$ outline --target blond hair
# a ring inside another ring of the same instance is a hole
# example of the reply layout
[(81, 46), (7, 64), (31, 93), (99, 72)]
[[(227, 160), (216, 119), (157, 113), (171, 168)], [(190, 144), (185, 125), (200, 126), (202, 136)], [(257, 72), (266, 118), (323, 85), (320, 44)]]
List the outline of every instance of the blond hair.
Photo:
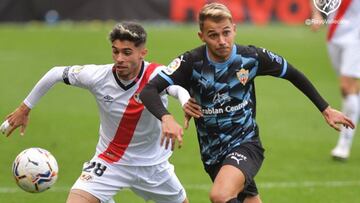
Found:
[(200, 30), (202, 30), (203, 29), (204, 21), (209, 18), (212, 20), (215, 20), (213, 21), (218, 22), (224, 19), (228, 19), (231, 21), (232, 21), (232, 17), (231, 13), (228, 8), (224, 5), (219, 3), (209, 3), (211, 4), (206, 4), (201, 10), (199, 14), (199, 22)]

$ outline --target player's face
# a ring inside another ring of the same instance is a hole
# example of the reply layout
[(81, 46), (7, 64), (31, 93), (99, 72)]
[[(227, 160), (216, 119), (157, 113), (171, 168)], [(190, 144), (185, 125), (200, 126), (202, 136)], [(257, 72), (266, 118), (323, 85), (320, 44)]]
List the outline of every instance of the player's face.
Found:
[(203, 26), (203, 30), (198, 33), (199, 36), (202, 41), (205, 42), (208, 48), (208, 53), (211, 59), (217, 62), (222, 62), (226, 60), (230, 57), (236, 33), (236, 26), (228, 19), (224, 19), (218, 22), (216, 22), (210, 19), (206, 19)]
[(116, 70), (116, 72), (119, 78), (125, 80), (129, 80), (135, 78), (138, 74), (141, 68), (142, 62), (147, 52), (147, 49), (143, 46), (145, 45), (140, 45), (136, 47), (133, 42), (125, 40), (124, 41), (116, 40), (112, 43), (112, 55), (114, 62), (114, 66)]

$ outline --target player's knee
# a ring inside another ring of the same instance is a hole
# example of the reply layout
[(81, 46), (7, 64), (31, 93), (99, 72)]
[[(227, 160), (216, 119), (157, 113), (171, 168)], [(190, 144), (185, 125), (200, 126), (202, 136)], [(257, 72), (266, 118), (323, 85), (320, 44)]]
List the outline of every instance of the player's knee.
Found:
[(100, 201), (95, 197), (89, 193), (81, 190), (71, 190), (70, 192), (67, 200), (66, 203), (100, 203)]
[(189, 201), (186, 197), (185, 200), (181, 203), (189, 203)]
[(248, 196), (245, 198), (244, 203), (262, 203), (262, 202), (259, 195), (255, 195), (257, 196)]
[(229, 200), (225, 203), (240, 203), (240, 202), (237, 198), (234, 198)]
[(236, 203), (238, 202), (233, 200), (235, 199), (236, 201), (236, 197), (231, 197), (230, 195), (220, 191), (211, 191), (209, 195), (210, 199), (212, 203)]
[(351, 94), (357, 94), (355, 93), (359, 92), (359, 84), (357, 80), (353, 78), (343, 77), (340, 80), (340, 89), (343, 96), (344, 97)]

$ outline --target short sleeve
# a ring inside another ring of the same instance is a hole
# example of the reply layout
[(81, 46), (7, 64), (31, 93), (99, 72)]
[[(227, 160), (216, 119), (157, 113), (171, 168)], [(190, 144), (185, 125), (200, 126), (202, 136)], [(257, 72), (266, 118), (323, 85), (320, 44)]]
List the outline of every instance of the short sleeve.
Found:
[(66, 84), (80, 87), (90, 89), (94, 86), (97, 81), (97, 77), (98, 79), (100, 74), (101, 75), (103, 71), (101, 71), (102, 67), (94, 65), (84, 65), (82, 66), (77, 65), (73, 66), (70, 66), (66, 67), (63, 73), (63, 80)]
[(259, 65), (259, 67), (257, 75), (270, 75), (276, 77), (284, 77), (286, 73), (288, 64), (286, 60), (283, 57), (263, 48), (256, 48), (256, 51), (258, 55)]

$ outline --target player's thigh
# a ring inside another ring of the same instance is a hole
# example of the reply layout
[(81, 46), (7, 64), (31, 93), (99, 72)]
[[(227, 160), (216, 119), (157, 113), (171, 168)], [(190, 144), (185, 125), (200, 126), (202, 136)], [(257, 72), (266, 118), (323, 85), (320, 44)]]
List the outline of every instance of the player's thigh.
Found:
[(356, 79), (360, 79), (360, 40), (351, 44), (344, 45), (343, 61), (342, 64), (341, 71), (341, 75)]
[(348, 95), (355, 94), (359, 93), (360, 89), (360, 83), (359, 79), (352, 77), (342, 75), (341, 77), (340, 75), (340, 88), (343, 95)]
[(329, 58), (332, 64), (332, 66), (337, 74), (338, 75), (342, 74), (341, 73), (341, 69), (343, 60), (343, 49), (340, 45), (329, 42), (327, 43), (327, 47)]
[(152, 200), (158, 203), (165, 203), (169, 202), (176, 203), (180, 203), (187, 202), (186, 193), (184, 188), (175, 173), (173, 165), (167, 161), (160, 164), (154, 166), (140, 167), (138, 171), (139, 178), (140, 180), (138, 184), (134, 184), (131, 188), (136, 194), (142, 197), (146, 200)]
[(214, 196), (223, 196), (223, 197), (228, 199), (231, 197), (235, 197), (244, 189), (245, 181), (245, 176), (243, 172), (237, 168), (231, 165), (225, 165), (221, 167), (221, 168), (215, 179), (214, 183), (211, 189), (210, 196), (212, 198), (219, 198)]
[(112, 197), (124, 187), (128, 187), (134, 176), (132, 170), (127, 170), (116, 165), (109, 164), (99, 158), (95, 157), (90, 161), (85, 163), (83, 167), (82, 173), (73, 186), (72, 191), (79, 190), (84, 191), (90, 194), (102, 202), (106, 202), (112, 199)]
[(250, 196), (246, 197), (244, 201), (242, 202), (247, 203), (262, 203), (262, 202), (259, 195), (255, 195), (257, 196)]
[[(225, 158), (222, 163), (222, 166), (216, 176), (213, 187), (212, 192), (227, 190), (228, 192), (224, 191), (224, 193), (228, 193), (228, 195), (234, 196), (234, 192), (240, 193), (238, 198), (242, 199), (248, 196), (256, 196), (258, 192), (254, 179), (260, 168), (262, 164), (264, 158), (263, 154), (264, 150), (259, 142), (247, 142), (249, 143), (244, 143), (238, 147), (232, 150)], [(226, 187), (220, 188), (226, 184)]]
[(100, 203), (100, 200), (96, 198), (96, 197), (89, 193), (85, 191), (77, 189), (72, 189), (69, 194), (67, 199), (66, 203)]

